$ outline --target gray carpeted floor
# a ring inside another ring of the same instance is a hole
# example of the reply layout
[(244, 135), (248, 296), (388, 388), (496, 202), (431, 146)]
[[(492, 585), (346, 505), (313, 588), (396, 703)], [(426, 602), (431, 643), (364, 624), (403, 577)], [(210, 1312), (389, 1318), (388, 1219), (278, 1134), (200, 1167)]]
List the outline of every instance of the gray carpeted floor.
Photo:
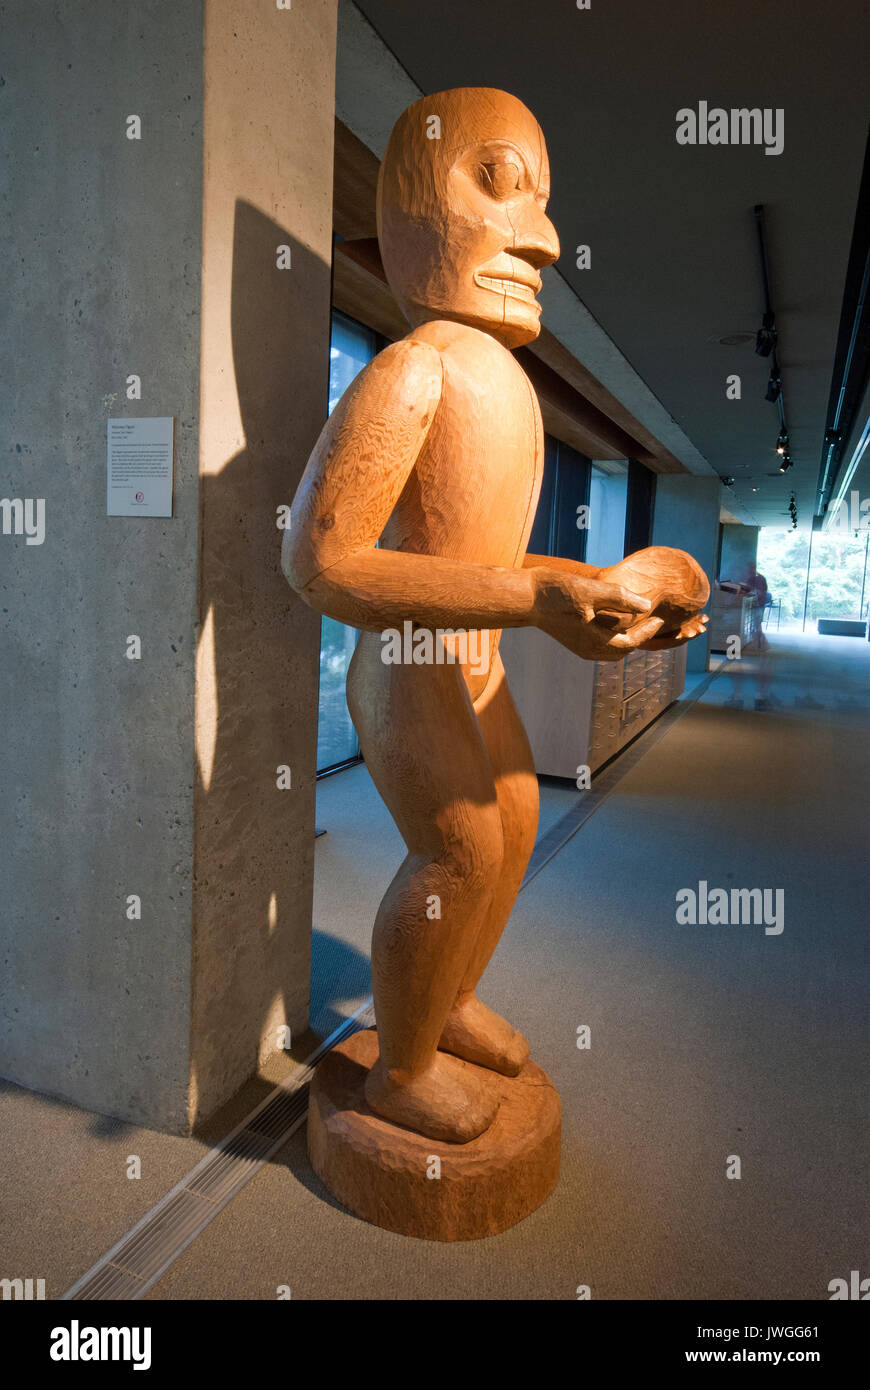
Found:
[[(869, 1264), (865, 1234), (867, 917), (863, 894), (867, 841), (869, 648), (849, 639), (795, 639), (784, 633), (776, 642), (772, 711), (755, 712), (752, 667), (735, 678), (748, 708), (728, 708), (735, 687), (728, 670), (623, 781), (603, 806), (522, 895), (486, 979), (485, 1000), (523, 1028), (563, 1095), (563, 1172), (557, 1192), (542, 1209), (513, 1230), (484, 1242), (440, 1246), (373, 1229), (337, 1207), (310, 1171), (302, 1133), (233, 1203), (153, 1290), (152, 1298), (271, 1297), (282, 1282), (300, 1299), (571, 1299), (582, 1283), (598, 1298), (826, 1298), (828, 1281)], [(366, 991), (365, 942), (377, 896), (402, 849), (360, 769), (324, 784), (316, 923), (337, 970), (324, 1007), (345, 1013)], [(785, 928), (777, 937), (756, 926), (681, 926), (675, 922), (675, 893), (704, 879), (712, 886), (784, 888)], [(593, 1031), (590, 1051), (576, 1049), (576, 1027), (586, 1022)], [(742, 1178), (725, 1177), (731, 1155), (741, 1158)]]
[[(523, 1029), (561, 1092), (564, 1116), (563, 1171), (557, 1191), (543, 1208), (511, 1231), (483, 1242), (447, 1245), (410, 1240), (370, 1227), (338, 1207), (312, 1174), (300, 1132), (214, 1221), (153, 1289), (150, 1298), (272, 1298), (287, 1283), (296, 1299), (572, 1299), (579, 1284), (589, 1284), (594, 1298), (826, 1298), (829, 1280), (857, 1268), (870, 1275), (866, 1236), (868, 950), (864, 899), (870, 747), (870, 646), (854, 639), (797, 637), (783, 632), (775, 641), (771, 710), (755, 711), (756, 673), (751, 663), (726, 671), (624, 778), (597, 812), (523, 892), (481, 990), (484, 999)], [(12, 1273), (49, 1278), (54, 1297), (202, 1154), (200, 1144), (126, 1129), (10, 1087), (0, 1093), (9, 1156), (2, 1164), (4, 1262)], [(377, 901), (402, 855), (401, 841), (361, 766), (321, 782), (318, 821), (329, 833), (318, 840), (312, 1026), (323, 1035), (361, 1003), (369, 991), (368, 940)], [(687, 926), (675, 921), (675, 893), (702, 880), (714, 887), (783, 888), (785, 931), (765, 936), (763, 926)], [(127, 1152), (148, 1152), (148, 1184), (128, 1182), (119, 1198), (116, 1168)], [(574, 789), (546, 787), (542, 830), (574, 802)], [(574, 1045), (581, 1023), (593, 1030), (590, 1051)], [(730, 1155), (741, 1157), (741, 1180), (725, 1177)]]

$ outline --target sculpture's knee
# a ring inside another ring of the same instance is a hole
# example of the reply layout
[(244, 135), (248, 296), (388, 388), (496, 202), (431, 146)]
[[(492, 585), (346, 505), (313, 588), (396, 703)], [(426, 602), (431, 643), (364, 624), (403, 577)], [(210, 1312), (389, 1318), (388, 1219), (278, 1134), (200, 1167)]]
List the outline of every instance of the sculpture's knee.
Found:
[(439, 863), (455, 892), (465, 898), (476, 898), (490, 893), (499, 880), (504, 858), (504, 840), (501, 819), (497, 809), (479, 811), (449, 840), (439, 858)]

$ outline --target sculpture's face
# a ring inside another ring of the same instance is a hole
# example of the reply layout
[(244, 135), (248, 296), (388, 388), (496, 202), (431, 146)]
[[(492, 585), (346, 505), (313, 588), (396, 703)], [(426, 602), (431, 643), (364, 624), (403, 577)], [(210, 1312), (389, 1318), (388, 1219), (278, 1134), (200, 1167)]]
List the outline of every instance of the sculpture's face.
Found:
[(549, 166), (542, 132), (532, 114), (515, 97), (489, 89), (459, 89), (423, 99), (405, 112), (393, 132), (383, 163), (378, 191), (378, 227), (383, 261), (390, 284), (413, 324), (444, 316), (483, 329), (511, 348), (533, 340), (539, 333), (540, 306), (535, 298), (541, 285), (539, 270), (559, 257), (559, 241), (545, 211), (549, 193)]

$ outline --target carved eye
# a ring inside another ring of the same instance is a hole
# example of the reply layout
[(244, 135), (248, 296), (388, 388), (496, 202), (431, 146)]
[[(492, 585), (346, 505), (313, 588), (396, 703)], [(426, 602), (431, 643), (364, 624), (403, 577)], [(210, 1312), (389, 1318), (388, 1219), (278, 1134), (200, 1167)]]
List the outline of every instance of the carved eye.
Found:
[(495, 197), (500, 199), (505, 198), (517, 191), (520, 182), (521, 170), (517, 164), (510, 162), (494, 162), (481, 165), (484, 183), (488, 191)]

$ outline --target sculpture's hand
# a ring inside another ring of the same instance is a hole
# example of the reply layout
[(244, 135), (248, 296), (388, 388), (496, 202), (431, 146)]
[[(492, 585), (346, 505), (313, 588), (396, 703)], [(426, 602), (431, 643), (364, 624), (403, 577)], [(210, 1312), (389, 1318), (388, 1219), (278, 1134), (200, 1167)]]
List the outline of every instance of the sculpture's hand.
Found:
[(630, 629), (627, 635), (635, 639), (633, 644), (652, 651), (678, 647), (704, 632), (708, 619), (702, 612), (710, 593), (709, 581), (696, 560), (686, 552), (668, 547), (649, 547), (624, 558), (620, 563), (600, 571), (599, 578), (604, 582), (622, 584), (649, 597), (653, 606), (651, 615), (662, 619), (656, 631), (643, 631), (638, 639), (640, 627)]
[(595, 660), (620, 660), (630, 650), (651, 638), (660, 629), (663, 620), (648, 616), (637, 622), (638, 615), (649, 615), (651, 605), (648, 600), (618, 585), (545, 567), (533, 571), (535, 578), (534, 620), (536, 625), (578, 656)]
[(663, 637), (658, 637), (644, 641), (639, 644), (644, 650), (660, 650), (678, 647), (704, 632), (709, 622), (708, 614), (698, 614), (686, 620), (676, 632)]

